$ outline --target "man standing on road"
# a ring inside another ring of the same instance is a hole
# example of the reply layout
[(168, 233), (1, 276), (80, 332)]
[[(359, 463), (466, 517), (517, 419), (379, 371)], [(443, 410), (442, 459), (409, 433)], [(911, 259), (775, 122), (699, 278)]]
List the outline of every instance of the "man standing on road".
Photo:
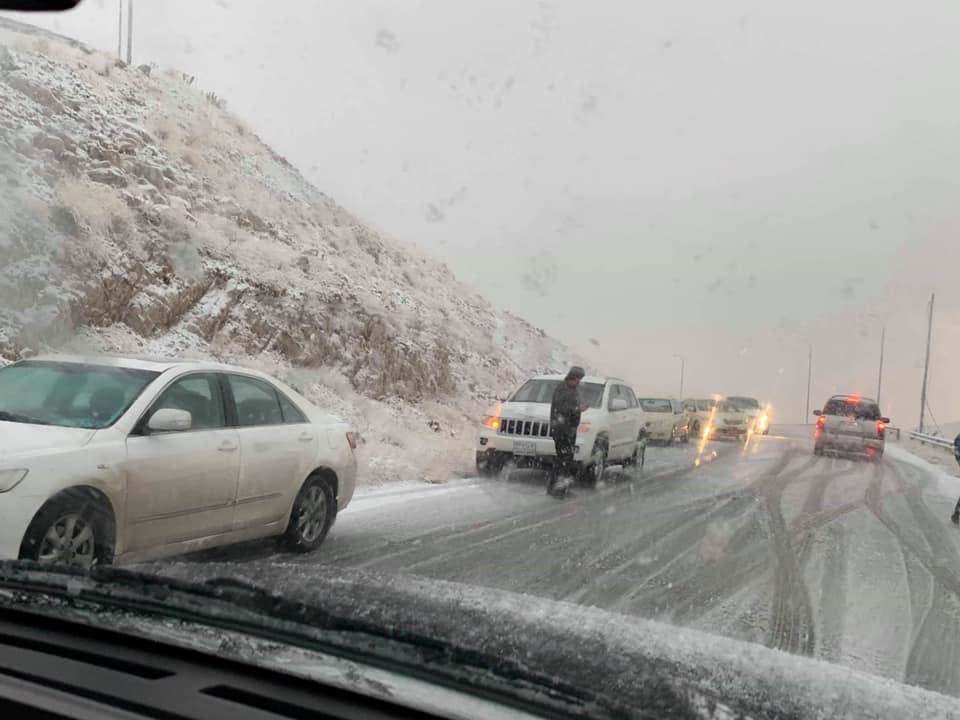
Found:
[[(552, 398), (550, 414), (550, 429), (555, 445), (555, 460), (551, 470), (547, 488), (549, 494), (567, 490), (574, 471), (573, 464), (577, 434), (582, 412), (587, 409), (581, 402), (578, 387), (586, 372), (580, 367), (573, 365), (562, 383), (555, 390)], [(562, 487), (559, 487), (562, 479)]]

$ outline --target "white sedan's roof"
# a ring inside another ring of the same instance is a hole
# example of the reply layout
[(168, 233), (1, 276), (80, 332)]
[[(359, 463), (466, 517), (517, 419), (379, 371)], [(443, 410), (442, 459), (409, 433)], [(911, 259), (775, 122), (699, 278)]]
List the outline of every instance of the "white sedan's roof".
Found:
[(201, 369), (215, 371), (241, 371), (247, 373), (254, 372), (248, 369), (210, 361), (189, 359), (150, 358), (133, 356), (109, 355), (71, 355), (49, 354), (28, 358), (29, 361), (54, 362), (94, 365), (125, 368), (153, 371), (161, 373), (174, 368), (189, 367), (193, 369)]

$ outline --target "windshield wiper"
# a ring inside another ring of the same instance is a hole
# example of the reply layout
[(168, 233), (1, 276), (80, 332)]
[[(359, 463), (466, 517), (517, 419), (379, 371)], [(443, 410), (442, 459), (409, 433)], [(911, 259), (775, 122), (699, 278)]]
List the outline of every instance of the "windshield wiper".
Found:
[(13, 413), (6, 411), (0, 410), (0, 421), (5, 421), (21, 423), (34, 424), (48, 425), (51, 423), (19, 413)]
[[(70, 603), (79, 601), (183, 621), (258, 637), (289, 646), (337, 656), (418, 678), (427, 682), (494, 697), (523, 710), (542, 710), (547, 706), (561, 715), (606, 717), (619, 715), (621, 709), (610, 699), (525, 667), (517, 662), (394, 624), (379, 623), (368, 614), (355, 617), (306, 598), (287, 598), (240, 577), (216, 576), (199, 582), (100, 565), (87, 574), (78, 568), (45, 565), (24, 561), (0, 561), (0, 589), (57, 598)], [(5, 604), (0, 593), (0, 608)]]

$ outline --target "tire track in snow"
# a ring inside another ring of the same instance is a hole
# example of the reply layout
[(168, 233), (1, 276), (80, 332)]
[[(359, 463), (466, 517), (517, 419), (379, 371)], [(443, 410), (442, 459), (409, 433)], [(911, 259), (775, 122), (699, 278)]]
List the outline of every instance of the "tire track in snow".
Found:
[(922, 489), (930, 483), (930, 478), (920, 468), (893, 466), (896, 482), (904, 490), (903, 495), (927, 546), (919, 547), (915, 541), (909, 539), (882, 508), (877, 486), (873, 485), (868, 490), (872, 502), (884, 517), (877, 516), (897, 537), (906, 552), (911, 552), (933, 577), (932, 595), (910, 648), (904, 673), (904, 682), (951, 695), (960, 694), (960, 580), (947, 566), (955, 558), (955, 547), (945, 533), (950, 527), (932, 513), (923, 500)]
[(651, 482), (674, 482), (696, 472), (698, 468), (693, 465), (663, 472), (646, 479), (642, 476), (629, 478), (620, 483), (595, 490), (575, 489), (573, 498), (565, 502), (544, 496), (544, 505), (534, 512), (525, 509), (508, 516), (472, 524), (468, 527), (460, 529), (445, 526), (390, 542), (376, 542), (361, 549), (332, 556), (326, 562), (357, 567), (394, 567), (404, 570), (427, 563), (448, 561), (461, 554), (468, 554), (476, 548), (516, 537), (532, 530), (543, 529), (557, 522), (571, 522), (576, 516), (591, 512), (601, 503), (646, 496), (644, 489)]
[[(797, 654), (812, 655), (815, 647), (815, 636), (811, 603), (803, 577), (801, 561), (795, 553), (791, 539), (791, 534), (784, 520), (781, 507), (782, 495), (791, 478), (781, 473), (772, 474), (761, 490), (768, 518), (776, 565), (774, 572), (774, 593), (771, 610), (771, 623), (766, 640), (768, 646)], [(810, 538), (809, 533), (801, 542), (800, 558), (808, 553)]]

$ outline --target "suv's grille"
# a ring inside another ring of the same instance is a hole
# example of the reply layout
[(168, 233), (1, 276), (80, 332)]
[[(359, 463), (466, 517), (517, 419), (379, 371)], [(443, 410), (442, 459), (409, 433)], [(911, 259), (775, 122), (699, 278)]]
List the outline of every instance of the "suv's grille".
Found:
[(538, 437), (550, 437), (550, 428), (549, 423), (535, 421), (501, 418), (498, 432), (501, 434)]

